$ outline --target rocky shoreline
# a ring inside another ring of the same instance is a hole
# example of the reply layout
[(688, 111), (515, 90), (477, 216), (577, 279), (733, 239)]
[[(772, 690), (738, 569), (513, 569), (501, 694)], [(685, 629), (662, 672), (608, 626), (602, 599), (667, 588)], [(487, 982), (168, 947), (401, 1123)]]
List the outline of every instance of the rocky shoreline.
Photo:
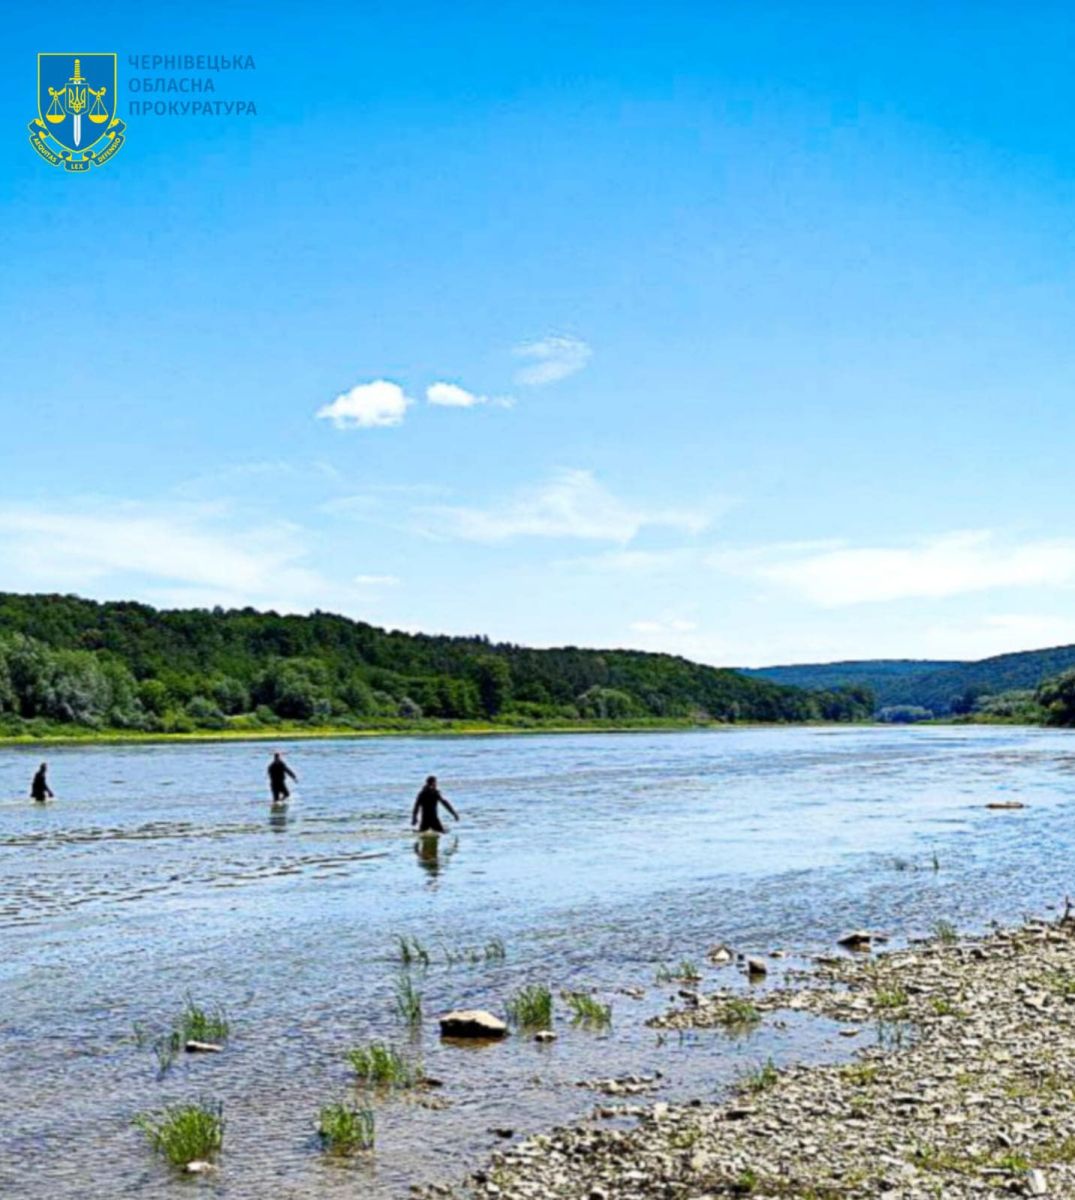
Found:
[(744, 1079), (725, 1103), (630, 1107), (638, 1123), (631, 1129), (611, 1128), (599, 1118), (553, 1130), (504, 1149), (460, 1185), (416, 1188), (418, 1196), (476, 1200), (709, 1200), (729, 1196), (831, 1200), (844, 1197), (941, 1198), (1028, 1196), (1075, 1197), (1075, 923), (1067, 917), (1054, 924), (1040, 922), (974, 939), (946, 938), (882, 954), (820, 959), (811, 972), (789, 972), (779, 987), (761, 992), (730, 988), (707, 995), (684, 991), (684, 1005), (650, 1022), (660, 1028), (689, 1029), (755, 1024), (784, 1009), (815, 1013), (844, 1022), (848, 1032), (876, 1035), (851, 1064), (777, 1069), (768, 1063)]

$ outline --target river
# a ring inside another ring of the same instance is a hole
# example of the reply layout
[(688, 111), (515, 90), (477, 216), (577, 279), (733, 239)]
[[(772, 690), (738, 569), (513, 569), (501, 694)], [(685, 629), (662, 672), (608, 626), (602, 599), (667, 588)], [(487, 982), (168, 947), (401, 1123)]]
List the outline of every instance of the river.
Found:
[[(600, 1098), (577, 1082), (596, 1075), (662, 1072), (661, 1097), (709, 1096), (757, 1061), (832, 1058), (854, 1049), (824, 1022), (768, 1022), (746, 1037), (659, 1038), (644, 1020), (667, 1006), (678, 986), (654, 982), (660, 965), (691, 958), (704, 968), (706, 988), (738, 979), (734, 968), (705, 968), (704, 949), (722, 940), (747, 953), (788, 952), (771, 963), (770, 982), (853, 927), (884, 929), (897, 938), (925, 934), (941, 918), (967, 930), (1047, 911), (1073, 885), (1075, 740), (1063, 731), (972, 727), (736, 729), (708, 732), (303, 741), (287, 753), (300, 779), (286, 816), (268, 812), (264, 745), (239, 743), (0, 750), (0, 1087), (0, 1194), (39, 1200), (141, 1196), (405, 1197), (410, 1183), (456, 1178), (500, 1143), (494, 1126), (526, 1133), (581, 1116)], [(377, 1101), (377, 1151), (343, 1163), (321, 1154), (314, 1130), (320, 1104), (357, 1095), (344, 1051), (375, 1037), (399, 1043), (441, 1082), (431, 1108), (406, 1095)], [(482, 1048), (441, 1045), (434, 1015), (461, 1004), (503, 1013), (507, 997), (527, 982), (589, 991), (613, 1006), (609, 1029), (575, 1028), (559, 1003), (556, 1043), (540, 1046), (524, 1035)], [(223, 1102), (227, 1125), (220, 1171), (198, 1181), (178, 1177), (154, 1157), (131, 1119), (139, 1112), (201, 1096)], [(187, 997), (226, 1008), (232, 1033), (224, 1054), (182, 1057), (165, 1075), (133, 1029), (163, 1030)], [(433, 853), (408, 832), (410, 802), (430, 771), (462, 814)], [(427, 1017), (420, 1031), (410, 1034), (394, 1011), (399, 935), (420, 937), (432, 963), (410, 969)], [(47, 756), (56, 802), (36, 807), (25, 797), (34, 766)], [(986, 809), (996, 800), (1023, 802), (1018, 812)], [(483, 954), (491, 940), (502, 939), (504, 957)]]

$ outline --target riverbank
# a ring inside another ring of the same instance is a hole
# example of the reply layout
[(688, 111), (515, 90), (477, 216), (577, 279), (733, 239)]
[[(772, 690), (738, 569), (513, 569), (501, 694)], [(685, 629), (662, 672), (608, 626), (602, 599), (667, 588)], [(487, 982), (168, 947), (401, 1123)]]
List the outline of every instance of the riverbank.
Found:
[(599, 1118), (533, 1137), (493, 1157), (459, 1186), (437, 1186), (419, 1191), (420, 1196), (514, 1200), (708, 1200), (726, 1196), (834, 1200), (838, 1197), (926, 1197), (1075, 1196), (1075, 1140), (1068, 1115), (1075, 1096), (1075, 924), (1063, 919), (976, 939), (953, 940), (949, 929), (934, 943), (879, 955), (823, 958), (810, 973), (788, 972), (778, 988), (745, 997), (742, 987), (686, 998), (687, 1005), (653, 1022), (666, 1028), (691, 1029), (767, 1020), (782, 1009), (819, 1013), (844, 1023), (849, 1037), (878, 1036), (851, 1064), (778, 1070), (766, 1063), (744, 1079), (726, 1103), (654, 1104), (632, 1129), (610, 1128)]
[[(412, 721), (370, 726), (312, 726), (286, 722), (262, 728), (245, 727), (174, 732), (51, 728), (46, 732), (0, 733), (0, 748), (54, 745), (179, 744), (187, 743), (262, 742), (358, 739), (389, 737), (461, 737), (539, 734), (680, 732), (714, 731), (750, 728), (785, 728), (786, 724), (706, 722), (654, 719), (634, 722), (608, 721), (580, 721), (576, 723), (524, 724), (482, 722)], [(802, 722), (802, 726), (839, 728), (868, 727), (873, 723)]]

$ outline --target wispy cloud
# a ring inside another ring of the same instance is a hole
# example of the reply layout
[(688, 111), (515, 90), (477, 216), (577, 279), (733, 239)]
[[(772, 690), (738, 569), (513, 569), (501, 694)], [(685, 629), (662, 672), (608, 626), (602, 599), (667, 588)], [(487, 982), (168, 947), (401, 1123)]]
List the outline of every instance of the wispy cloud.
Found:
[(484, 508), (445, 505), (429, 506), (414, 511), (419, 530), (428, 534), (476, 542), (495, 543), (523, 537), (585, 539), (628, 544), (644, 527), (663, 526), (697, 534), (709, 524), (709, 514), (685, 510), (651, 509), (630, 504), (614, 496), (587, 470), (563, 469), (537, 487), (521, 490), (495, 507)]
[(245, 604), (300, 610), (321, 604), (331, 589), (321, 575), (304, 565), (305, 551), (303, 532), (290, 524), (280, 523), (231, 529), (222, 525), (219, 511), (207, 506), (170, 506), (166, 512), (141, 504), (85, 503), (61, 510), (11, 505), (0, 506), (0, 588), (11, 590), (68, 589), (89, 592), (100, 590), (150, 596), (162, 603)]
[(1034, 540), (1006, 546), (991, 531), (960, 531), (937, 536), (904, 546), (872, 547), (832, 546), (798, 549), (785, 547), (716, 552), (708, 558), (711, 564), (730, 572), (786, 586), (817, 605), (833, 607), (916, 598), (940, 598), (995, 589), (1070, 585), (1075, 582), (1075, 541), (1068, 539)]
[[(696, 566), (702, 561), (703, 553), (696, 545), (655, 550), (615, 549), (587, 555), (578, 555), (557, 560), (551, 565), (573, 572), (583, 571), (597, 575), (667, 576)], [(719, 509), (715, 507), (707, 510), (708, 524), (719, 515)]]
[(592, 355), (592, 348), (584, 341), (575, 337), (564, 335), (551, 335), (544, 338), (519, 344), (512, 350), (515, 356), (526, 361), (526, 365), (519, 368), (514, 377), (516, 383), (527, 386), (541, 386), (562, 380), (582, 370), (587, 364)]
[(440, 381), (430, 385), (426, 390), (427, 403), (437, 406), (457, 408), (468, 408), (490, 404), (500, 407), (513, 407), (514, 399), (509, 396), (489, 396), (472, 392), (456, 384)]
[(330, 420), (339, 429), (386, 427), (398, 425), (403, 421), (407, 409), (413, 402), (399, 385), (390, 381), (381, 379), (355, 386), (318, 410), (316, 418)]

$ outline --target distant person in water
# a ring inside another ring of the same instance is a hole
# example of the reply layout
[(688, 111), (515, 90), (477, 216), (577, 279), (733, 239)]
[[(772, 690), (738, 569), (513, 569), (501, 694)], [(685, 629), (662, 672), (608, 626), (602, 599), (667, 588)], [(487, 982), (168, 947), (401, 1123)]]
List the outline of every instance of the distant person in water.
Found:
[(429, 776), (424, 786), (417, 796), (412, 813), (412, 826), (417, 826), (418, 833), (431, 832), (446, 832), (438, 816), (438, 806), (443, 805), (457, 822), (460, 818), (452, 805), (440, 794), (435, 776)]
[(41, 763), (32, 780), (30, 791), (30, 796), (35, 802), (43, 803), (48, 799), (54, 798), (54, 794), (47, 783), (47, 763)]
[(284, 761), (281, 753), (277, 752), (270, 763), (267, 772), (269, 777), (272, 795), (272, 802), (277, 805), (288, 799), (290, 794), (286, 781), (288, 777), (297, 781), (297, 777)]

